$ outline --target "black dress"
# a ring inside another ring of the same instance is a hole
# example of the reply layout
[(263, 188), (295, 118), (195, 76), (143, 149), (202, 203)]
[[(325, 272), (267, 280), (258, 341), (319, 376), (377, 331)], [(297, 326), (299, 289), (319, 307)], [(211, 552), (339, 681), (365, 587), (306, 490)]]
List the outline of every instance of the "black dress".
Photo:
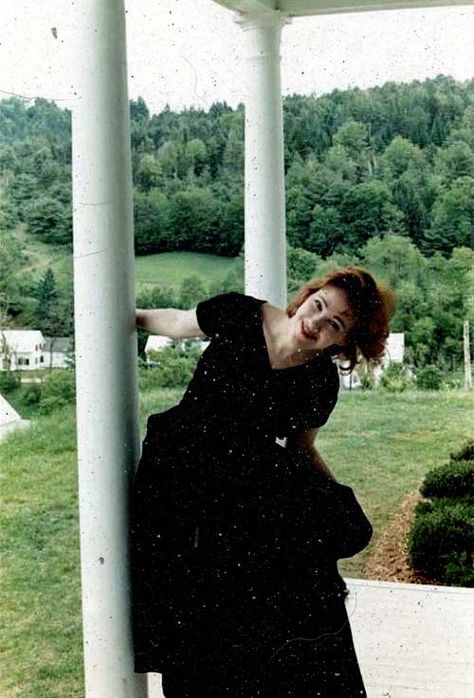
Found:
[(337, 570), (337, 558), (352, 556), (366, 546), (373, 530), (350, 488), (321, 476), (310, 461), (275, 440), (325, 424), (336, 402), (339, 383), (337, 369), (329, 356), (322, 355), (305, 365), (273, 371), (270, 364), (263, 331), (262, 300), (230, 292), (203, 302), (196, 307), (199, 326), (211, 340), (178, 407), (149, 417), (142, 455), (132, 491), (131, 545), (132, 559), (132, 606), (136, 672), (162, 672), (166, 698), (258, 697), (365, 696), (344, 602), (344, 583)]

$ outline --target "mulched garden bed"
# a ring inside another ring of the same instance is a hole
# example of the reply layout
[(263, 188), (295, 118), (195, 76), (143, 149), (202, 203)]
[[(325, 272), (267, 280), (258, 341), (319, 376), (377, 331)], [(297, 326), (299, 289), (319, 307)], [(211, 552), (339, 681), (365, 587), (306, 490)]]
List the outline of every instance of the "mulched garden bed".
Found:
[(418, 490), (416, 491), (408, 495), (400, 507), (390, 518), (381, 535), (374, 546), (374, 550), (368, 561), (364, 571), (364, 577), (371, 580), (424, 584), (436, 584), (436, 582), (421, 575), (414, 571), (410, 566), (407, 547), (407, 539), (416, 504), (422, 498)]

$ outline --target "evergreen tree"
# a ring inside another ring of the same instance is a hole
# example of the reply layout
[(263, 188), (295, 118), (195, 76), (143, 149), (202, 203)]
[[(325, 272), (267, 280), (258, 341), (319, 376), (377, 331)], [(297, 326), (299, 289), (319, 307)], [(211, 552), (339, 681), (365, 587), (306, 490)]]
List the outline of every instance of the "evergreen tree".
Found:
[(36, 292), (37, 298), (37, 305), (35, 311), (35, 319), (37, 323), (37, 329), (39, 329), (47, 336), (53, 337), (61, 332), (63, 324), (60, 314), (60, 308), (58, 292), (53, 271), (48, 267), (45, 274), (38, 283)]

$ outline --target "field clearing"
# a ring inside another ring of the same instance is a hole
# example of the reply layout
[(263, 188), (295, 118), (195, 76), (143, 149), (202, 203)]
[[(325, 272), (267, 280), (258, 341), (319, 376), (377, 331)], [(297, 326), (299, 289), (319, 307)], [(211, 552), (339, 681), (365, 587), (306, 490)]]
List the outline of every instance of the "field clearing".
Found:
[[(74, 411), (70, 408), (38, 420), (29, 430), (14, 434), (0, 445), (3, 504), (0, 519), (3, 555), (2, 605), (3, 671), (0, 686), (1, 698), (12, 698), (20, 695), (29, 698), (81, 698), (84, 694), (82, 671), (76, 457)], [(474, 393), (452, 391), (439, 393), (415, 392), (396, 394), (354, 391), (344, 392), (327, 427), (321, 430), (318, 441), (321, 452), (338, 479), (354, 487), (375, 528), (375, 537), (379, 536), (391, 513), (396, 510), (407, 495), (417, 488), (427, 470), (446, 461), (451, 451), (473, 432)], [(142, 435), (148, 413), (165, 409), (179, 401), (182, 390), (155, 390), (142, 395), (140, 403)], [(365, 565), (371, 550), (366, 551), (339, 566), (347, 576), (363, 577)]]
[(197, 275), (205, 285), (221, 279), (231, 271), (242, 269), (244, 263), (238, 258), (231, 258), (208, 254), (188, 252), (169, 252), (159, 254), (136, 257), (135, 264), (136, 282), (139, 287), (150, 284), (174, 287), (179, 287), (184, 278)]

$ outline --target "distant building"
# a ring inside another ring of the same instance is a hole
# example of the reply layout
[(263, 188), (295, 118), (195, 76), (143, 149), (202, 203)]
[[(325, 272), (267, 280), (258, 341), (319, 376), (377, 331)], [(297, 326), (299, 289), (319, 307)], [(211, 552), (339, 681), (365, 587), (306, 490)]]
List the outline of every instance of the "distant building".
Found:
[(42, 332), (38, 330), (6, 330), (0, 330), (0, 370), (34, 370), (44, 368), (44, 338)]
[(159, 352), (171, 344), (173, 340), (169, 337), (158, 335), (149, 335), (146, 343), (144, 353), (145, 351), (146, 362), (149, 367), (155, 363), (149, 354), (152, 352)]
[(68, 337), (44, 337), (44, 366), (48, 368), (67, 368), (68, 364), (68, 356), (72, 346), (72, 340)]
[(405, 337), (404, 333), (390, 333), (386, 345), (386, 350), (382, 360), (382, 363), (374, 369), (375, 384), (378, 385), (385, 370), (391, 363), (395, 363), (402, 364), (404, 360), (405, 341)]
[[(155, 363), (156, 363), (150, 356), (150, 352), (159, 352), (172, 343), (177, 341), (165, 336), (157, 335), (149, 335), (146, 343), (144, 353), (145, 351), (146, 362), (149, 367)], [(202, 352), (210, 344), (209, 340), (198, 339), (192, 341), (198, 341), (201, 346)], [(182, 344), (189, 340), (178, 340)]]
[(0, 370), (24, 371), (50, 368), (67, 368), (67, 357), (71, 347), (71, 338), (65, 337), (44, 337), (40, 330), (8, 330), (0, 330)]
[[(380, 365), (375, 368), (373, 372), (376, 385), (378, 384), (383, 373), (390, 363), (403, 363), (405, 346), (404, 339), (404, 333), (390, 333), (386, 345), (386, 350)], [(340, 372), (340, 384), (342, 388), (351, 389), (360, 387), (361, 383), (360, 377), (356, 369), (350, 374), (344, 374)]]

